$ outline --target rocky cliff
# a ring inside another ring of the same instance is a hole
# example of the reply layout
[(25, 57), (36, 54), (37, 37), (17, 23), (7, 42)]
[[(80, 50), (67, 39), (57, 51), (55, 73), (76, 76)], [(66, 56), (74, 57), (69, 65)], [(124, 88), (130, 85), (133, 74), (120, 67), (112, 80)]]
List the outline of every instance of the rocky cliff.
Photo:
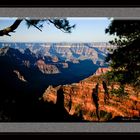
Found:
[(54, 65), (50, 64), (46, 64), (43, 60), (38, 60), (36, 63), (36, 65), (41, 72), (45, 74), (56, 74), (60, 73), (58, 68)]
[(102, 74), (104, 74), (112, 69), (110, 68), (98, 68), (94, 74), (94, 75), (98, 76)]
[(46, 102), (51, 102), (56, 105), (57, 99), (58, 93), (57, 93), (60, 88), (60, 86), (63, 90), (64, 91), (60, 94), (64, 94), (64, 106), (67, 111), (70, 115), (74, 115), (76, 114), (77, 116), (81, 115), (85, 119), (83, 120), (94, 121), (98, 121), (97, 115), (96, 112), (96, 105), (94, 100), (93, 99), (92, 95), (97, 83), (99, 83), (98, 92), (99, 101), (98, 102), (99, 106), (99, 110), (98, 110), (100, 118), (100, 121), (110, 121), (114, 119), (119, 116), (119, 117), (126, 118), (124, 117), (130, 118), (127, 120), (131, 120), (129, 119), (135, 117), (140, 117), (140, 92), (136, 91), (131, 85), (125, 85), (125, 91), (126, 95), (121, 96), (117, 96), (117, 94), (113, 94), (114, 89), (115, 90), (117, 91), (119, 89), (120, 85), (119, 83), (112, 83), (109, 85), (107, 87), (109, 95), (109, 100), (108, 98), (106, 103), (105, 98), (106, 96), (104, 88), (102, 83), (104, 79), (98, 76), (93, 75), (86, 79), (81, 81), (78, 83), (74, 83), (69, 85), (57, 86), (58, 87), (49, 86), (46, 90), (43, 95), (43, 100)]
[(24, 82), (28, 82), (27, 81), (24, 77), (25, 76), (22, 76), (20, 72), (16, 70), (12, 71), (17, 75), (18, 79)]

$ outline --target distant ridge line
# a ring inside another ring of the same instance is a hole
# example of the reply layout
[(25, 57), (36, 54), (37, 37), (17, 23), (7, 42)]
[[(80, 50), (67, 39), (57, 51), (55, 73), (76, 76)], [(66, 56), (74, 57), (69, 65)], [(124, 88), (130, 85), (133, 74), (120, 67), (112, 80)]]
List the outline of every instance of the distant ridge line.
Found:
[(61, 46), (68, 45), (94, 45), (97, 46), (95, 45), (99, 46), (97, 45), (101, 46), (99, 45), (104, 46), (114, 46), (112, 45), (108, 42), (7, 42), (1, 41), (0, 43), (3, 44), (28, 44), (32, 45), (33, 44), (48, 45), (63, 45)]

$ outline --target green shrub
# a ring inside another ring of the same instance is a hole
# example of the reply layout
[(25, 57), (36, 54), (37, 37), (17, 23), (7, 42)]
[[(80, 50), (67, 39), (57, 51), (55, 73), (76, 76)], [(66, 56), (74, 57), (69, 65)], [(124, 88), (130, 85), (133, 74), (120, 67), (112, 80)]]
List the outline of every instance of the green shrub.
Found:
[(75, 111), (78, 112), (81, 110), (81, 105), (79, 104), (75, 106)]
[(112, 118), (112, 114), (107, 112), (103, 110), (101, 110), (100, 113), (100, 118), (104, 118), (106, 120), (110, 120)]
[(98, 117), (97, 116), (95, 112), (90, 112), (90, 116), (94, 118)]
[(123, 97), (128, 96), (128, 93), (126, 92), (124, 92), (124, 87), (122, 86), (121, 85), (119, 89), (113, 89), (109, 92), (112, 92), (110, 93), (118, 97)]

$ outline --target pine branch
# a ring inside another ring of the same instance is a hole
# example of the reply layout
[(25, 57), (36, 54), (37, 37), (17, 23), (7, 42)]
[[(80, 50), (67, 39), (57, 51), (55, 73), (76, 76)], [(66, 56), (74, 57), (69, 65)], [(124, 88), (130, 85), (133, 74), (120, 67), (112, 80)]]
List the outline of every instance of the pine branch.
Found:
[(33, 26), (42, 32), (42, 30), (34, 24), (31, 24), (33, 23), (28, 20), (26, 18), (25, 21), (26, 21)]
[(18, 26), (19, 26), (23, 19), (17, 19), (12, 25), (8, 27), (3, 29), (4, 30), (0, 30), (0, 36), (5, 36), (3, 35), (12, 36), (8, 33), (13, 32), (14, 34), (15, 30), (15, 28), (16, 30)]
[(51, 23), (58, 29), (65, 33), (69, 33), (69, 31), (65, 31), (62, 29), (56, 24), (55, 23), (55, 22), (49, 19), (47, 20)]

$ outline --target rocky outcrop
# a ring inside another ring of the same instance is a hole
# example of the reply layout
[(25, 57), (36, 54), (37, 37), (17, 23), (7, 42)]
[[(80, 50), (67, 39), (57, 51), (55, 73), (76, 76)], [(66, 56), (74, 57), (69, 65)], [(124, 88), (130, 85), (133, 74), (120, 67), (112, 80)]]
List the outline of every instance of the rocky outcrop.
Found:
[(98, 68), (94, 75), (98, 76), (102, 74), (104, 74), (112, 69), (110, 68)]
[(58, 74), (59, 72), (58, 68), (54, 65), (48, 64), (47, 64), (42, 60), (38, 60), (36, 63), (37, 66), (42, 73), (47, 74)]
[(26, 82), (28, 81), (24, 78), (25, 77), (21, 75), (19, 71), (15, 70), (13, 72), (17, 75), (18, 79), (19, 79), (24, 82)]
[(70, 63), (71, 62), (75, 64), (78, 64), (79, 62), (79, 60), (75, 59), (70, 59)]
[(64, 63), (66, 62), (62, 63), (60, 64), (62, 64), (62, 68), (64, 68), (64, 69), (69, 67), (68, 64), (69, 63)]
[(28, 60), (23, 60), (23, 64), (28, 68), (30, 67), (30, 61)]
[(57, 56), (53, 57), (52, 58), (52, 62), (57, 63), (59, 60)]
[[(106, 104), (105, 99), (105, 91), (102, 83), (103, 79), (100, 78), (102, 77), (97, 76), (93, 75), (95, 76), (90, 76), (90, 77), (83, 80), (78, 83), (74, 83), (69, 85), (64, 85), (60, 87), (63, 89), (64, 99), (64, 106), (67, 111), (70, 115), (72, 115), (76, 114), (77, 116), (81, 115), (85, 119), (83, 120), (94, 121), (98, 121), (97, 115), (96, 112), (96, 108), (95, 103), (92, 98), (93, 90), (96, 86), (97, 83), (99, 83), (98, 93), (99, 101), (99, 111), (100, 121), (110, 121), (114, 119), (115, 117), (119, 116), (123, 118), (124, 117), (132, 118), (133, 117), (140, 117), (140, 113), (139, 109), (140, 103), (140, 96), (135, 96), (137, 94), (136, 93), (133, 87), (129, 85), (125, 85), (125, 91), (127, 94), (127, 96), (123, 96), (119, 97), (113, 94), (112, 95), (112, 90), (114, 89), (115, 90), (119, 89), (120, 85), (119, 83), (112, 83), (109, 85), (107, 85), (108, 90), (109, 94), (109, 98)], [(43, 100), (46, 102), (52, 102), (56, 105), (57, 97), (57, 91), (59, 90), (60, 86), (55, 87), (51, 86), (49, 86), (43, 95)], [(113, 85), (113, 89), (112, 88), (112, 84)], [(139, 94), (140, 95), (140, 94), (139, 92), (137, 95)]]
[(44, 101), (50, 102), (54, 102), (52, 103), (56, 104), (57, 96), (56, 94), (58, 89), (59, 89), (59, 87), (57, 88), (52, 88), (54, 87), (50, 85), (46, 90), (46, 91), (44, 92), (48, 94), (44, 94), (43, 97)]

